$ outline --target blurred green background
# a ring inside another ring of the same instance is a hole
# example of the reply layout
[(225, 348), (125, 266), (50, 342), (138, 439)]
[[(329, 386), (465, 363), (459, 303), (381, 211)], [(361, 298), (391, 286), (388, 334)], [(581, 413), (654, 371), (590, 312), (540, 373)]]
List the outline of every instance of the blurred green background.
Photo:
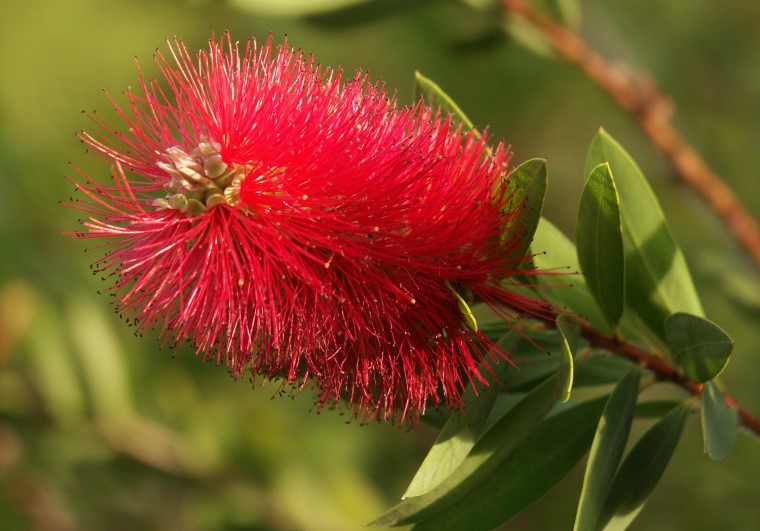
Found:
[[(72, 529), (175, 530), (258, 529), (348, 530), (361, 528), (398, 499), (436, 435), (425, 425), (412, 432), (394, 426), (349, 424), (336, 411), (313, 412), (311, 393), (279, 398), (276, 384), (253, 390), (248, 381), (234, 382), (222, 368), (202, 364), (188, 349), (173, 356), (153, 336), (138, 338), (112, 313), (108, 298), (95, 293), (107, 284), (89, 274), (88, 265), (98, 253), (59, 234), (77, 228), (77, 213), (56, 204), (72, 194), (68, 161), (105, 180), (108, 168), (88, 158), (73, 132), (89, 125), (80, 110), (110, 110), (101, 87), (117, 95), (136, 80), (135, 55), (151, 76), (151, 56), (168, 36), (178, 35), (193, 49), (204, 47), (211, 34), (229, 30), (235, 39), (264, 38), (271, 32), (312, 53), (325, 65), (340, 65), (351, 74), (359, 67), (384, 80), (403, 105), (411, 103), (413, 71), (418, 69), (446, 89), (477, 125), (512, 144), (516, 162), (537, 156), (549, 159), (550, 186), (545, 215), (571, 235), (580, 192), (586, 147), (601, 124), (628, 148), (651, 181), (685, 253), (709, 316), (737, 340), (734, 358), (721, 379), (747, 408), (760, 414), (760, 284), (757, 271), (703, 202), (674, 178), (667, 164), (627, 116), (571, 66), (531, 53), (503, 33), (500, 19), (472, 7), (483, 2), (376, 0), (334, 13), (318, 13), (323, 1), (168, 1), (29, 0), (4, 4), (0, 48), (0, 254), (0, 529), (68, 530)], [(760, 3), (736, 0), (679, 2), (593, 0), (581, 3), (583, 36), (607, 56), (650, 71), (676, 102), (678, 127), (756, 215), (760, 217)], [(715, 464), (702, 454), (698, 419), (692, 418), (668, 471), (634, 529), (758, 529), (760, 444), (743, 435), (728, 460)], [(580, 468), (529, 511), (510, 522), (509, 529), (569, 529), (582, 478)], [(350, 1), (333, 0), (323, 5), (339, 6)]]

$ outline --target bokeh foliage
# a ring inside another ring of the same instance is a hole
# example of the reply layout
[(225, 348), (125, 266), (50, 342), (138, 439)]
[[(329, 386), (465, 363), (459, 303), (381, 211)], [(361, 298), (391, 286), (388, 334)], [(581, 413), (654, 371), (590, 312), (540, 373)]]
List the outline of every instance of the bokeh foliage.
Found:
[[(760, 411), (757, 389), (760, 300), (757, 272), (711, 212), (679, 182), (630, 119), (573, 68), (530, 52), (503, 33), (499, 19), (460, 1), (366, 1), (337, 12), (319, 13), (313, 1), (308, 17), (266, 12), (262, 2), (166, 1), (33, 0), (5, 5), (0, 43), (0, 177), (4, 190), (0, 204), (0, 522), (9, 529), (357, 529), (377, 516), (402, 493), (437, 432), (424, 426), (411, 433), (390, 426), (346, 424), (337, 412), (312, 413), (309, 391), (292, 399), (279, 398), (276, 383), (253, 391), (247, 381), (233, 382), (220, 367), (204, 366), (186, 349), (173, 358), (153, 337), (135, 338), (96, 291), (107, 284), (87, 273), (90, 256), (58, 233), (75, 228), (77, 214), (56, 205), (73, 191), (61, 175), (73, 173), (67, 161), (105, 178), (104, 166), (86, 156), (72, 132), (88, 125), (80, 110), (110, 111), (101, 86), (116, 94), (137, 80), (132, 58), (136, 55), (150, 76), (150, 56), (166, 37), (177, 34), (192, 48), (202, 47), (211, 33), (230, 30), (236, 39), (287, 35), (291, 43), (313, 53), (325, 65), (341, 65), (349, 74), (359, 67), (382, 79), (404, 105), (411, 103), (413, 73), (418, 69), (445, 88), (478, 127), (512, 144), (516, 162), (547, 156), (551, 176), (543, 214), (571, 236), (581, 192), (587, 146), (601, 124), (628, 148), (649, 178), (684, 252), (707, 316), (721, 324), (736, 342), (731, 363), (720, 378), (750, 411)], [(760, 5), (752, 2), (592, 2), (582, 3), (584, 36), (607, 55), (650, 70), (677, 105), (677, 125), (759, 218), (760, 196), (752, 168), (759, 167), (760, 95)], [(751, 471), (760, 469), (760, 457), (755, 443), (741, 436), (731, 457), (717, 465), (703, 455), (699, 423), (690, 417), (674, 459), (634, 528), (753, 529), (760, 486)], [(510, 530), (569, 528), (583, 472), (581, 468), (509, 525)]]

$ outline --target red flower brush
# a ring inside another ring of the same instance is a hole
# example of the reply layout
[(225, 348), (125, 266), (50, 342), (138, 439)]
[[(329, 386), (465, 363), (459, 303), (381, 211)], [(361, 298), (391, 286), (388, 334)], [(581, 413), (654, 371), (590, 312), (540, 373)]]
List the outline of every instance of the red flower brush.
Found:
[(421, 102), (410, 108), (397, 108), (395, 99), (361, 73), (341, 84), (341, 71), (323, 68), (298, 50), (250, 41), (242, 52), (227, 34), (193, 57), (177, 39), (169, 46), (170, 56), (156, 55), (162, 81), (147, 81), (140, 75), (140, 93), (127, 92), (128, 106), (113, 105), (126, 126), (120, 130), (96, 114), (94, 131), (81, 133), (82, 142), (112, 162), (113, 184), (101, 184), (84, 174), (78, 188), (86, 196), (72, 205), (88, 214), (81, 237), (104, 239), (111, 250), (95, 264), (98, 271), (112, 272), (116, 307), (141, 331), (158, 328), (172, 345), (190, 342), (205, 358), (225, 363), (236, 377), (248, 370), (299, 387), (312, 380), (319, 389), (318, 406), (345, 401), (362, 420), (385, 419), (414, 424), (428, 403), (458, 407), (465, 383), (484, 380), (477, 367), (485, 357), (508, 356), (466, 322), (452, 286), (469, 290), (506, 319), (549, 312), (549, 306), (511, 291), (508, 280), (525, 257), (513, 255), (523, 236), (508, 226), (514, 215), (503, 183), (510, 153), (501, 143), (490, 151), (484, 137), (465, 131)]

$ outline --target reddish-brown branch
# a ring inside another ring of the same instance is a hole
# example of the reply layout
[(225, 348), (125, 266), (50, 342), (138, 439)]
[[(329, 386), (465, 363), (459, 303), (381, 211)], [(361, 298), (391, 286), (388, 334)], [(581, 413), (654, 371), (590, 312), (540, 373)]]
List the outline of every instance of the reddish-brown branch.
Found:
[[(606, 350), (628, 359), (636, 363), (641, 364), (652, 370), (658, 380), (673, 382), (697, 397), (702, 391), (702, 385), (690, 380), (665, 360), (631, 344), (606, 335), (586, 324), (580, 324), (581, 334), (592, 346)], [(760, 438), (760, 419), (754, 416), (740, 405), (734, 398), (728, 395), (724, 395), (724, 400), (728, 406), (737, 411), (740, 425)]]
[(695, 395), (700, 395), (703, 386), (688, 379), (662, 358), (647, 352), (629, 343), (621, 341), (614, 337), (608, 336), (588, 325), (581, 324), (581, 334), (592, 346), (612, 352), (638, 364), (643, 364), (654, 372), (658, 380), (669, 381), (678, 385)]
[(741, 203), (732, 191), (708, 165), (695, 149), (686, 142), (671, 123), (673, 109), (670, 100), (660, 92), (655, 82), (647, 75), (631, 75), (628, 69), (614, 66), (589, 47), (577, 34), (539, 13), (525, 0), (501, 0), (504, 9), (528, 22), (543, 34), (559, 56), (578, 67), (590, 79), (607, 92), (621, 108), (633, 115), (652, 142), (670, 161), (677, 175), (706, 199), (715, 212), (719, 215), (760, 268), (760, 225)]

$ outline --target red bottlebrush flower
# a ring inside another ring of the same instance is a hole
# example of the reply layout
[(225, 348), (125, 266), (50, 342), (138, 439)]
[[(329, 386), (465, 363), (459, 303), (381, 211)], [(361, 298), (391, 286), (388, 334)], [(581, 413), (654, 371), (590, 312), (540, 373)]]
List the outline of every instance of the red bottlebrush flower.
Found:
[(318, 388), (318, 407), (345, 401), (362, 420), (383, 419), (414, 423), (428, 402), (458, 407), (463, 386), (470, 380), (484, 381), (477, 367), (486, 356), (508, 356), (466, 323), (451, 286), (465, 287), (507, 319), (549, 311), (546, 305), (512, 292), (506, 282), (522, 259), (511, 255), (522, 236), (507, 233), (509, 199), (501, 184), (510, 154), (502, 144), (489, 151), (484, 138), (464, 131), (420, 102), (411, 108), (397, 108), (395, 100), (361, 73), (341, 84), (341, 71), (324, 68), (299, 51), (250, 41), (243, 52), (226, 35), (193, 57), (180, 40), (169, 43), (170, 57), (156, 54), (162, 82), (141, 80), (139, 93), (127, 92), (128, 106), (113, 105), (125, 125), (123, 131), (94, 114), (95, 131), (81, 133), (82, 142), (112, 162), (112, 184), (100, 184), (83, 173), (78, 189), (86, 195), (73, 205), (88, 214), (81, 237), (105, 239), (110, 251), (94, 265), (116, 277), (111, 289), (118, 310), (141, 331), (158, 328), (173, 346), (188, 341), (206, 358), (226, 365), (236, 377), (247, 371), (282, 380), (295, 389), (313, 380)]

